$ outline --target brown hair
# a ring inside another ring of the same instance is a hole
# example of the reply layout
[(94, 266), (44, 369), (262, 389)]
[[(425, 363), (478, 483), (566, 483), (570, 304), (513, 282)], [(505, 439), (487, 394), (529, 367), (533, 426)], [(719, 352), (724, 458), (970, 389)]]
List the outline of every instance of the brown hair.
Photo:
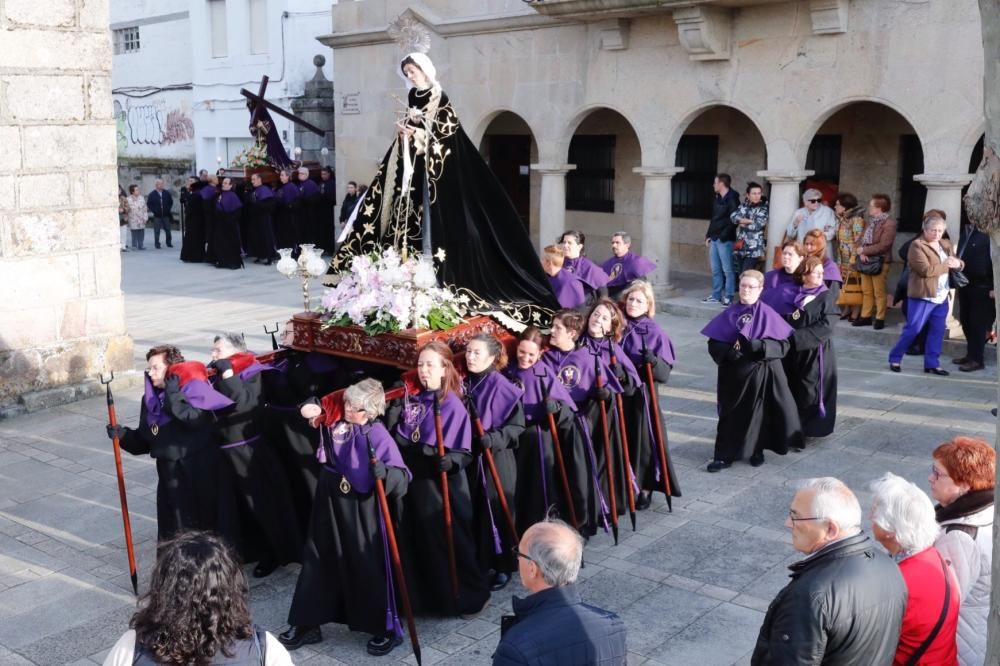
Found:
[(835, 199), (835, 202), (839, 202), (846, 210), (850, 211), (858, 206), (858, 201), (856, 196), (849, 192), (839, 192)]
[(543, 258), (556, 267), (562, 268), (565, 258), (565, 253), (563, 249), (556, 245), (548, 245), (543, 248)]
[(455, 367), (454, 359), (454, 355), (450, 347), (442, 341), (438, 340), (432, 340), (418, 350), (418, 357), (425, 351), (430, 351), (435, 353), (441, 358), (445, 371), (442, 381), (441, 386), (437, 392), (438, 398), (441, 400), (445, 399), (449, 393), (453, 393), (457, 396), (461, 397), (461, 379)]
[(148, 361), (154, 356), (163, 354), (165, 363), (168, 367), (171, 365), (184, 362), (185, 358), (181, 352), (175, 345), (165, 344), (152, 347), (146, 354), (146, 360)]
[(483, 342), (486, 346), (489, 354), (494, 357), (493, 367), (497, 370), (502, 370), (507, 367), (509, 361), (507, 352), (503, 344), (492, 334), (485, 332), (480, 332), (469, 338), (466, 344), (473, 341)]
[(816, 247), (816, 249), (810, 254), (807, 256), (818, 257), (822, 257), (825, 255), (827, 244), (827, 240), (822, 230), (818, 229), (812, 229), (806, 235), (803, 244), (803, 250), (805, 245), (805, 241), (811, 239)]
[(936, 447), (932, 454), (945, 468), (949, 476), (954, 482), (968, 485), (971, 491), (994, 489), (996, 452), (988, 443), (980, 439), (962, 436), (958, 436)]
[(544, 341), (544, 337), (540, 330), (533, 326), (527, 326), (521, 333), (519, 337), (519, 341), (529, 341), (535, 343), (541, 351)]
[(871, 200), (880, 210), (884, 214), (889, 212), (891, 208), (891, 200), (889, 195), (884, 193), (876, 193), (871, 196)]
[(557, 320), (561, 321), (564, 327), (570, 332), (576, 334), (577, 339), (583, 331), (585, 318), (579, 311), (571, 309), (564, 309), (557, 312), (553, 317), (553, 321)]
[(587, 314), (587, 323), (598, 307), (603, 306), (607, 307), (611, 316), (611, 329), (606, 335), (616, 342), (620, 342), (624, 328), (624, 316), (621, 310), (613, 301), (607, 298), (600, 298), (594, 304)]
[(786, 240), (781, 246), (781, 251), (788, 247), (793, 247), (798, 255), (803, 257), (807, 256), (803, 247), (801, 243), (796, 240)]
[(804, 284), (805, 275), (812, 272), (817, 266), (822, 267), (824, 262), (817, 256), (808, 256), (799, 265), (793, 275), (796, 283), (800, 285)]

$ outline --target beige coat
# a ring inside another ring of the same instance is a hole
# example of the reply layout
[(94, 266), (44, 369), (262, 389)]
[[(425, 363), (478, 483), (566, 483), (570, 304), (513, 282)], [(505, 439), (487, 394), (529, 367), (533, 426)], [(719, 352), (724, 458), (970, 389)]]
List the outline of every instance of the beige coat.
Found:
[(133, 230), (138, 230), (145, 229), (146, 223), (148, 219), (148, 211), (145, 199), (141, 194), (128, 196), (125, 201), (127, 218), (129, 228)]
[[(907, 289), (907, 296), (911, 298), (930, 299), (936, 295), (938, 282), (941, 275), (948, 273), (949, 267), (941, 261), (937, 251), (926, 241), (922, 237), (918, 237), (911, 244), (907, 259), (910, 272)], [(954, 250), (949, 240), (943, 239), (939, 240), (942, 250), (950, 257), (955, 256)]]

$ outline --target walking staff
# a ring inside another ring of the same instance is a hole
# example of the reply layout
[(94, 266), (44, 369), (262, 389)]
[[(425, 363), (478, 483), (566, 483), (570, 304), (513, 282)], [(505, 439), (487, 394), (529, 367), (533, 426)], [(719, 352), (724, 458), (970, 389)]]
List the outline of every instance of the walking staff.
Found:
[[(127, 501), (119, 438), (116, 434), (112, 439), (118, 486), (130, 577), (134, 593), (138, 596), (137, 571), (133, 540)], [(110, 385), (114, 378), (114, 374), (112, 370), (110, 377), (106, 382), (102, 372), (99, 378), (100, 382), (106, 386), (106, 396), (110, 428), (113, 428), (118, 425), (114, 401)]]
[[(446, 543), (448, 551), (449, 574), (451, 589), (456, 603), (459, 595), (456, 560), (448, 477), (448, 472), (441, 470), (440, 475)], [(434, 420), (438, 458), (444, 460), (445, 454), (441, 406), (436, 390), (434, 396)]]
[[(482, 453), (497, 492), (498, 498), (505, 521), (515, 544), (520, 540), (499, 475), (492, 452), (489, 448), (484, 447)], [(469, 399), (466, 404), (474, 425), (477, 437), (484, 438), (485, 430), (476, 408), (473, 400)]]
[(574, 504), (557, 429), (554, 416), (547, 408), (549, 401), (549, 392), (543, 380), (547, 373), (543, 372), (540, 374), (534, 373), (538, 380), (540, 391), (543, 397), (543, 403), (546, 407), (546, 414), (553, 445), (553, 450), (559, 472), (561, 484), (562, 485), (570, 521), (574, 529), (579, 528)]
[[(653, 414), (654, 430), (658, 452), (658, 457), (661, 469), (661, 475), (664, 486), (664, 492), (669, 511), (672, 512), (671, 489), (669, 478), (666, 450), (664, 442), (658, 393), (654, 380), (652, 367), (651, 363), (644, 363), (645, 377), (650, 396), (651, 403), (650, 408)], [(642, 351), (645, 356), (647, 349), (645, 328), (640, 333), (642, 340)]]
[[(636, 517), (634, 479), (630, 458), (622, 397), (620, 393), (615, 393), (615, 403), (618, 420), (621, 442), (622, 460), (626, 470), (626, 477), (625, 482), (627, 489), (627, 498), (631, 523), (634, 531), (636, 531)], [(606, 332), (605, 336), (608, 341), (611, 368), (614, 369), (618, 362), (612, 343)]]
[[(616, 500), (616, 491), (614, 482), (613, 459), (611, 455), (610, 438), (607, 417), (607, 407), (604, 400), (598, 399), (601, 429), (606, 466), (606, 473), (609, 496), (609, 506), (611, 517), (612, 529), (615, 546), (619, 541), (618, 518)], [(600, 366), (600, 351), (590, 351), (594, 358), (596, 381), (596, 387), (600, 389), (604, 388), (604, 380)]]

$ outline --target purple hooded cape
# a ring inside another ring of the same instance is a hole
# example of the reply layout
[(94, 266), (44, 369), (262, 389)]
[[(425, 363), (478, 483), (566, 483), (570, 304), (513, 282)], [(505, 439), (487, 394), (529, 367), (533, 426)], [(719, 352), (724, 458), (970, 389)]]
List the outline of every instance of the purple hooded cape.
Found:
[(794, 284), (794, 276), (788, 273), (782, 268), (778, 268), (767, 272), (764, 277), (764, 282), (763, 286), (765, 290), (777, 287), (783, 284)]
[(643, 277), (656, 269), (657, 265), (652, 261), (630, 251), (621, 257), (613, 256), (599, 266), (610, 277), (607, 285), (611, 287), (624, 286), (636, 279)]
[(466, 380), (466, 395), (472, 399), (477, 414), (485, 430), (503, 426), (522, 398), (523, 392), (520, 388), (512, 383), (502, 373), (492, 370), (478, 378), (470, 373)]
[(405, 464), (394, 440), (383, 424), (375, 422), (361, 426), (338, 420), (332, 427), (322, 427), (322, 449), (325, 453), (326, 460), (321, 462), (328, 468), (344, 476), (355, 490), (360, 493), (368, 493), (374, 488), (374, 481), (371, 471), (368, 447), (369, 439), (377, 457), (388, 467), (395, 467), (405, 471), (411, 481), (413, 476)]
[(256, 187), (253, 191), (252, 197), (254, 202), (263, 201), (274, 197), (274, 193), (268, 185), (263, 184), (260, 186)]
[(242, 203), (239, 197), (235, 193), (231, 191), (223, 191), (216, 203), (216, 208), (226, 213), (231, 213), (242, 208)]
[[(434, 391), (423, 390), (415, 396), (408, 395), (404, 397), (403, 413), (396, 427), (398, 434), (412, 442), (432, 446), (437, 446), (434, 415)], [(445, 449), (471, 451), (472, 428), (470, 419), (460, 397), (450, 392), (441, 403), (442, 429), (444, 440)]]
[(808, 288), (794, 283), (765, 291), (760, 298), (781, 316), (787, 316), (803, 307), (805, 299), (809, 296), (817, 296), (829, 290), (824, 284), (814, 288)]
[(278, 197), (285, 205), (289, 205), (298, 200), (301, 195), (298, 186), (291, 182), (289, 182), (281, 186), (276, 193)]
[(584, 304), (586, 301), (586, 296), (581, 281), (572, 274), (561, 269), (555, 276), (549, 275), (548, 278), (553, 291), (559, 303), (562, 308), (572, 309)]
[(713, 319), (701, 330), (702, 334), (711, 339), (727, 343), (735, 343), (741, 335), (747, 339), (765, 339), (784, 340), (790, 337), (794, 330), (776, 311), (759, 299), (754, 305), (746, 305), (738, 302), (731, 305), (724, 311)]
[(574, 259), (565, 258), (562, 270), (573, 275), (579, 280), (592, 289), (598, 289), (608, 284), (608, 276), (596, 264), (586, 257), (582, 255)]
[[(192, 406), (202, 410), (213, 411), (232, 406), (234, 402), (214, 389), (206, 380), (194, 379), (183, 385), (180, 389)], [(172, 416), (165, 407), (165, 389), (158, 389), (154, 387), (147, 372), (144, 378), (145, 384), (143, 401), (146, 407), (146, 415), (147, 425), (161, 427), (172, 421)]]
[[(551, 347), (542, 355), (541, 360), (555, 374), (574, 402), (578, 405), (590, 398), (592, 388), (596, 385), (595, 358), (585, 345), (566, 352)], [(605, 355), (598, 356), (601, 373), (607, 388), (614, 393), (622, 392), (623, 388), (609, 368)]]
[(824, 256), (823, 259), (824, 277), (824, 281), (844, 282), (838, 266), (835, 262), (828, 257)]
[(620, 345), (607, 337), (599, 339), (592, 338), (588, 335), (584, 334), (579, 341), (580, 344), (586, 346), (591, 352), (599, 352), (602, 363), (606, 363), (609, 369), (611, 362), (611, 353), (613, 353), (617, 362), (625, 367), (634, 384), (638, 384), (641, 381), (636, 367)]
[(672, 366), (675, 364), (676, 358), (673, 344), (666, 332), (656, 321), (648, 317), (644, 316), (637, 319), (627, 319), (625, 331), (620, 346), (628, 357), (637, 368), (642, 364), (641, 358), (645, 340), (645, 347), (651, 350), (664, 361)]
[[(527, 369), (521, 369), (514, 366), (509, 366), (505, 370), (505, 374), (512, 383), (523, 390), (522, 402), (526, 420), (530, 424), (540, 423), (546, 420), (546, 415), (542, 385), (549, 398), (567, 405), (574, 413), (577, 409), (573, 399), (549, 366), (539, 361), (535, 366)], [(536, 376), (536, 372), (545, 376)]]
[(311, 179), (307, 179), (296, 183), (299, 188), (301, 196), (310, 197), (318, 196), (320, 192), (318, 185)]
[(214, 186), (210, 184), (206, 184), (198, 190), (198, 195), (204, 200), (209, 200), (215, 197), (218, 193), (218, 189)]

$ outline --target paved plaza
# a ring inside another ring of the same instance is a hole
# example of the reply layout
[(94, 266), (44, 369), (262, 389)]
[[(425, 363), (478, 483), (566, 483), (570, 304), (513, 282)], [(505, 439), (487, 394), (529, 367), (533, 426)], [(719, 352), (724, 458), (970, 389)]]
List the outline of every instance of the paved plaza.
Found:
[[(679, 362), (660, 397), (684, 496), (669, 511), (659, 495), (650, 510), (638, 514), (638, 532), (632, 533), (625, 516), (618, 547), (603, 533), (588, 544), (581, 584), (584, 601), (619, 613), (627, 622), (630, 665), (708, 666), (747, 663), (768, 602), (787, 580), (787, 566), (798, 558), (782, 525), (797, 479), (829, 474), (845, 480), (867, 502), (866, 484), (890, 470), (926, 487), (932, 447), (957, 432), (993, 440), (995, 425), (988, 409), (996, 404), (996, 369), (941, 378), (922, 374), (920, 359), (906, 357), (902, 375), (888, 372), (885, 343), (894, 336), (838, 338), (839, 416), (835, 435), (809, 444), (804, 452), (780, 457), (768, 453), (766, 465), (755, 469), (741, 463), (719, 474), (707, 474), (715, 433), (715, 370), (699, 332), (708, 316), (686, 300), (659, 317), (676, 344)], [(135, 604), (127, 571), (111, 445), (103, 429), (108, 417), (101, 397), (0, 422), (0, 664), (97, 664), (126, 627)], [(207, 360), (213, 334), (221, 330), (243, 331), (255, 351), (271, 348), (263, 329), (301, 308), (300, 288), (269, 267), (250, 265), (241, 272), (179, 263), (176, 248), (123, 254), (128, 331), (135, 339), (137, 368), (142, 368), (144, 351), (154, 343), (176, 342), (190, 359)], [(515, 580), (473, 620), (422, 618), (417, 620), (425, 664), (487, 664), (498, 641), (501, 615), (510, 612), (511, 595), (525, 593)], [(154, 560), (156, 471), (151, 459), (125, 455), (124, 465), (142, 590)], [(386, 658), (370, 658), (363, 649), (368, 636), (327, 624), (324, 643), (293, 652), (295, 664), (415, 663), (407, 642)], [(282, 630), (299, 567), (289, 566), (250, 584), (254, 620), (274, 633)], [(140, 390), (134, 383), (116, 381), (119, 419), (128, 426), (136, 423)]]

